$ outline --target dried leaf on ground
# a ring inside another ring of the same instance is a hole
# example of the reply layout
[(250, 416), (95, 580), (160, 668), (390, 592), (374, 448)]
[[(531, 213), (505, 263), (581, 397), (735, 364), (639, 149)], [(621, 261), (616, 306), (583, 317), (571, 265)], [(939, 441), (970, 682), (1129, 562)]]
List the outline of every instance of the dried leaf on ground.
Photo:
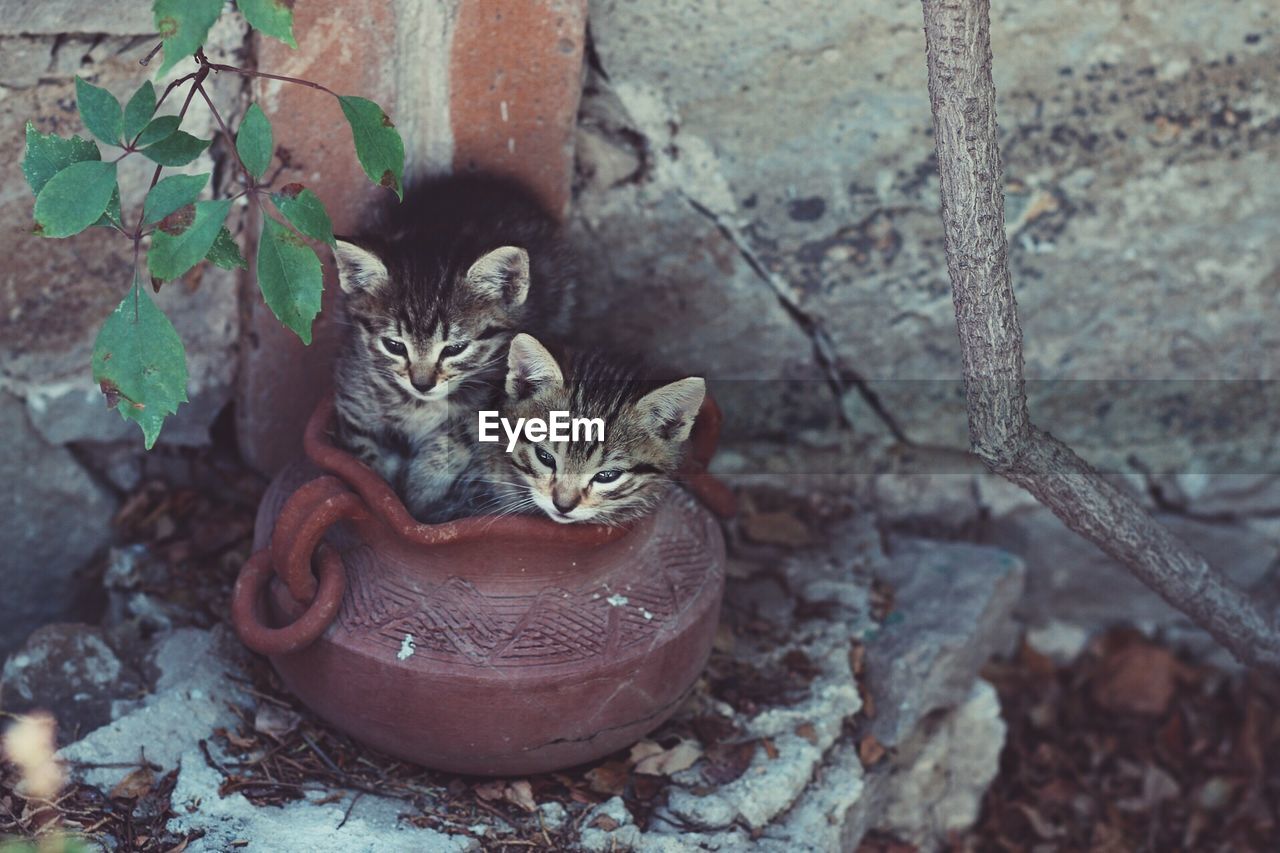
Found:
[(110, 797), (119, 798), (140, 799), (150, 793), (155, 783), (155, 774), (149, 767), (140, 767), (131, 771), (118, 782), (110, 791)]
[(489, 802), (505, 802), (515, 806), (526, 812), (533, 812), (537, 810), (537, 804), (534, 798), (531, 783), (526, 779), (511, 780), (495, 779), (475, 786), (474, 793), (482, 800)]
[(675, 746), (657, 753), (650, 753), (638, 761), (635, 768), (637, 773), (658, 776), (668, 776), (690, 768), (703, 756), (703, 750), (693, 741), (682, 741)]
[(703, 778), (709, 783), (717, 785), (727, 784), (743, 775), (750, 765), (758, 746), (758, 741), (753, 740), (735, 744), (719, 744), (706, 752), (707, 764), (702, 771)]
[(631, 763), (622, 761), (608, 761), (587, 771), (585, 778), (591, 790), (597, 793), (613, 796), (621, 794), (625, 789), (631, 774)]
[(783, 511), (773, 511), (746, 515), (742, 522), (742, 531), (748, 539), (761, 544), (802, 547), (813, 543), (814, 539), (809, 527), (791, 512)]
[(271, 702), (264, 702), (259, 704), (254, 719), (254, 727), (256, 731), (270, 736), (280, 741), (297, 729), (301, 722), (300, 715), (288, 709)]
[(1178, 664), (1171, 651), (1139, 638), (1127, 638), (1109, 651), (1103, 661), (1101, 675), (1092, 683), (1092, 694), (1095, 701), (1107, 710), (1160, 716), (1165, 713), (1174, 695)]
[(858, 749), (860, 759), (863, 765), (868, 767), (873, 766), (881, 760), (884, 756), (886, 751), (884, 747), (874, 735), (867, 735), (860, 741)]

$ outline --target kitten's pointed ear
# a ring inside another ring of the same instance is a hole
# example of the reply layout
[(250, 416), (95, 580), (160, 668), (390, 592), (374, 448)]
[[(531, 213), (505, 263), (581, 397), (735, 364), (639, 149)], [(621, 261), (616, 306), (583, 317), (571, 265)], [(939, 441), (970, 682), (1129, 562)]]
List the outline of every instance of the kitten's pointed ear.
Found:
[(466, 280), (476, 294), (488, 299), (499, 300), (512, 307), (519, 307), (527, 297), (530, 284), (530, 265), (527, 250), (512, 246), (504, 246), (489, 252), (476, 261), (467, 271)]
[(388, 272), (381, 259), (374, 253), (353, 243), (338, 239), (335, 246), (335, 255), (341, 288), (346, 294), (372, 293), (383, 287), (388, 281)]
[(664, 440), (682, 442), (688, 438), (706, 393), (704, 379), (697, 377), (691, 377), (666, 385), (647, 394), (637, 403), (637, 409), (645, 424), (655, 435)]
[(544, 387), (564, 385), (563, 373), (554, 358), (543, 345), (530, 335), (522, 333), (515, 336), (510, 345), (508, 360), (508, 370), (505, 387), (508, 397), (517, 401), (525, 399)]

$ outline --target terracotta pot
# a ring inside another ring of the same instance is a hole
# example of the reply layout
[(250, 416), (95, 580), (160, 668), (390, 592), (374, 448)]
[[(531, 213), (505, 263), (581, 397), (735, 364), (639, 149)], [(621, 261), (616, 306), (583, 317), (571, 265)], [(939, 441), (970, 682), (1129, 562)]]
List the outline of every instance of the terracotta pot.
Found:
[(627, 528), (561, 524), (539, 517), (468, 518), (434, 526), (414, 522), (390, 487), (361, 462), (330, 443), (331, 399), (324, 400), (311, 417), (304, 442), (306, 458), (281, 472), (266, 491), (256, 520), (255, 553), (241, 571), (233, 595), (233, 623), (246, 646), (268, 655), (288, 687), (325, 720), (372, 747), (424, 766), (470, 774), (519, 774), (540, 772), (588, 761), (626, 746), (659, 725), (677, 708), (705, 665), (716, 630), (724, 580), (724, 541), (713, 513), (732, 514), (733, 495), (704, 471), (718, 439), (720, 413), (710, 399), (699, 414), (684, 482), (653, 514)]

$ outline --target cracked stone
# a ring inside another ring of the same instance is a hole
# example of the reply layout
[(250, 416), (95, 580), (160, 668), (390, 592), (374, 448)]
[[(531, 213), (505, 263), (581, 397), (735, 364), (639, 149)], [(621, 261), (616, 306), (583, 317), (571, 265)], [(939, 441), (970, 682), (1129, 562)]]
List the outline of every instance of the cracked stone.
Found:
[(893, 555), (879, 576), (894, 587), (894, 605), (882, 628), (867, 644), (866, 661), (868, 682), (877, 703), (877, 714), (869, 730), (885, 747), (902, 744), (933, 709), (957, 706), (964, 701), (980, 668), (995, 654), (1011, 651), (1017, 635), (1008, 617), (1020, 599), (1025, 571), (1022, 562), (1007, 552), (994, 548), (956, 543), (943, 548), (927, 540), (901, 539), (894, 542)]
[[(1278, 241), (1280, 198), (1271, 182), (1255, 180), (1280, 156), (1280, 112), (1269, 0), (1244, 0), (1206, 30), (1201, 2), (1143, 0), (1129, 13), (1045, 4), (998, 4), (993, 11), (994, 73), (1000, 94), (1011, 260), (1023, 326), (1031, 409), (1042, 424), (1106, 470), (1121, 471), (1135, 455), (1156, 473), (1280, 471), (1280, 387), (1276, 387)], [(680, 258), (704, 239), (699, 229), (678, 227), (684, 214), (645, 188), (675, 188), (736, 234), (773, 281), (787, 314), (734, 298), (716, 324), (737, 336), (721, 351), (752, 368), (757, 385), (813, 375), (815, 357), (801, 373), (768, 340), (801, 315), (810, 326), (802, 330), (838, 375), (856, 370), (910, 439), (963, 450), (968, 444), (953, 307), (944, 261), (918, 4), (742, 1), (731, 15), (708, 16), (694, 0), (665, 0), (658, 15), (645, 4), (602, 0), (592, 4), (592, 44), (620, 112), (647, 144), (654, 163), (640, 186), (582, 187), (579, 200), (587, 210), (625, 203), (593, 263), (606, 311), (638, 305), (652, 276), (654, 251)], [(669, 362), (703, 368), (699, 336), (661, 335), (643, 325), (625, 333), (640, 343), (661, 340)], [(781, 419), (789, 435), (813, 416), (772, 404), (733, 412), (729, 423)], [(582, 123), (597, 121), (585, 101)], [(654, 314), (680, 317), (663, 304)], [(1151, 140), (1160, 124), (1168, 138)]]
[(939, 840), (958, 830), (969, 828), (977, 818), (983, 793), (995, 778), (1006, 730), (995, 689), (985, 681), (978, 681), (964, 702), (939, 721), (930, 722), (924, 737), (924, 746), (909, 767), (894, 775), (885, 801), (882, 827), (921, 849), (936, 849)]
[(57, 720), (59, 740), (66, 744), (112, 721), (116, 701), (131, 698), (141, 690), (141, 676), (121, 661), (100, 628), (80, 623), (53, 623), (37, 629), (22, 647), (6, 660), (0, 680), (0, 705), (7, 713), (22, 713), (37, 709), (51, 710)]

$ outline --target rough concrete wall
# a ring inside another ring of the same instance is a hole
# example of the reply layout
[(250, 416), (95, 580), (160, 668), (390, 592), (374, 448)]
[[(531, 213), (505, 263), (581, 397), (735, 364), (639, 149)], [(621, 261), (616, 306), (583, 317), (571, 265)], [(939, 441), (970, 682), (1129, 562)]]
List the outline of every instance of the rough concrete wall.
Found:
[[(590, 20), (597, 62), (580, 123), (577, 223), (596, 278), (589, 324), (604, 339), (650, 345), (670, 364), (722, 377), (767, 379), (728, 414), (730, 426), (753, 433), (835, 423), (841, 408), (868, 432), (883, 428), (860, 402), (870, 389), (907, 436), (919, 443), (967, 447), (956, 335), (942, 245), (919, 4), (913, 1), (840, 3), (754, 0), (712, 5), (684, 0), (594, 0)], [(1280, 463), (1273, 437), (1280, 417), (1280, 392), (1274, 384), (1199, 380), (1274, 380), (1280, 365), (1280, 182), (1263, 179), (1280, 157), (1280, 16), (1268, 0), (1209, 7), (1191, 0), (1028, 4), (994, 0), (992, 26), (1015, 286), (1023, 320), (1033, 416), (1102, 465), (1122, 468), (1133, 455), (1151, 470), (1240, 471)], [(841, 399), (808, 393), (828, 377)]]
[[(138, 62), (156, 42), (148, 3), (26, 2), (3, 0), (0, 5), (0, 130), (10, 154), (0, 175), (0, 255), (6, 259), (0, 279), (0, 397), (6, 440), (0, 443), (0, 467), (5, 473), (5, 547), (0, 559), (0, 585), (10, 591), (28, 589), (29, 595), (5, 595), (0, 610), (0, 652), (39, 622), (60, 616), (68, 598), (52, 594), (78, 566), (107, 541), (114, 486), (130, 487), (140, 474), (143, 452), (140, 432), (107, 408), (91, 377), (90, 356), (96, 332), (131, 284), (130, 242), (112, 230), (94, 229), (63, 241), (32, 237), (32, 198), (20, 168), (24, 124), (31, 119), (40, 131), (89, 137), (77, 115), (74, 79), (78, 74), (126, 100), (147, 76)], [(165, 287), (156, 300), (178, 329), (187, 347), (191, 402), (164, 425), (162, 444), (196, 445), (209, 443), (209, 426), (232, 395), (238, 327), (235, 274), (205, 268)], [(126, 217), (135, 217), (154, 167), (138, 155), (120, 163), (120, 188)], [(227, 18), (211, 34), (212, 56), (236, 62), (245, 43), (243, 26)], [(213, 120), (197, 98), (183, 127), (206, 139), (213, 134)], [(240, 99), (241, 81), (230, 74), (213, 80), (214, 96), (229, 106)], [(214, 171), (215, 180), (228, 177), (207, 154), (181, 171)], [(39, 588), (13, 585), (34, 571), (40, 575)]]

